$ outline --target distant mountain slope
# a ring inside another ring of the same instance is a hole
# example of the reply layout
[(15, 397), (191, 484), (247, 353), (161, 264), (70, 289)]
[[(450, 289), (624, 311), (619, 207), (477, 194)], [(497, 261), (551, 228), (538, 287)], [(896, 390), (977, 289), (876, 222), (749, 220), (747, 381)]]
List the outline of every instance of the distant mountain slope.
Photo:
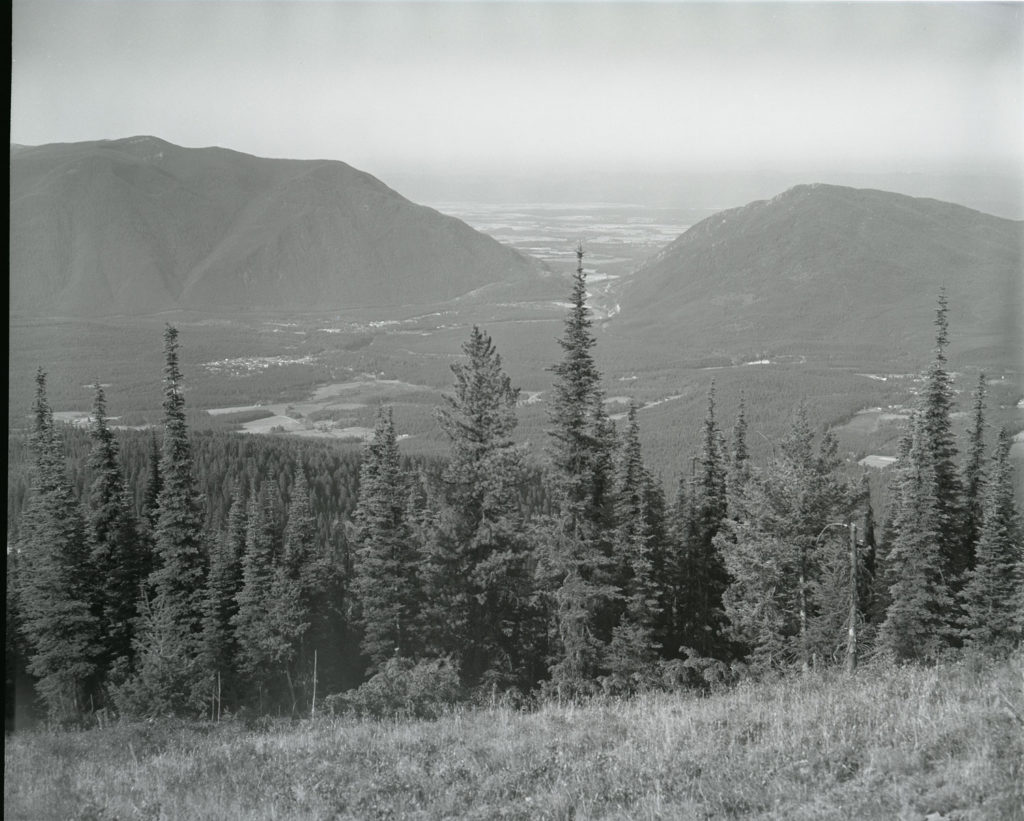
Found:
[(693, 226), (635, 272), (622, 294), (619, 326), (625, 333), (646, 328), (659, 343), (681, 343), (680, 356), (718, 354), (740, 358), (751, 355), (817, 353), (896, 359), (904, 355), (919, 359), (929, 351), (934, 336), (931, 321), (939, 289), (945, 286), (950, 304), (951, 336), (959, 352), (990, 352), (999, 359), (1023, 359), (1021, 344), (1024, 224), (947, 203), (878, 191), (825, 185), (800, 185), (774, 198), (719, 213)]
[(263, 159), (219, 148), (185, 149), (148, 136), (121, 140), (18, 148), (11, 151), (10, 304), (11, 312), (81, 316), (149, 313), (177, 308), (232, 311), (268, 309), (316, 310), (437, 303), (498, 283), (529, 285), (541, 272), (540, 264), (455, 219), (408, 201), (375, 178), (340, 162)]

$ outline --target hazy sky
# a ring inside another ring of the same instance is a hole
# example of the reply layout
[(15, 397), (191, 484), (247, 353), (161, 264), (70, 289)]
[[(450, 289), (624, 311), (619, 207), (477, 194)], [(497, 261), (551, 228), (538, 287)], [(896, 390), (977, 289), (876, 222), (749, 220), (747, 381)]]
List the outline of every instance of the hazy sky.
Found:
[(256, 0), (134, 0), (130, 2), (33, 0), (14, 4), (11, 140), (27, 144), (152, 134), (185, 146), (220, 145), (264, 156), (338, 158), (382, 176), (394, 171), (530, 173), (547, 169), (844, 168), (875, 171), (1024, 166), (1024, 5), (857, 3), (420, 3), (260, 2)]

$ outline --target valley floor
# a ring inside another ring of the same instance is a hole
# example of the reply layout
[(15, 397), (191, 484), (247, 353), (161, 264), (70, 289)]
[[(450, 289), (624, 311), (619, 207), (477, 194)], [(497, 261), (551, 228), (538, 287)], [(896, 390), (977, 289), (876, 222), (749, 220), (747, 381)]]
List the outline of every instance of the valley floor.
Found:
[(749, 683), (709, 697), (664, 695), (597, 703), (585, 707), (549, 705), (529, 714), (501, 708), (459, 711), (435, 722), (384, 722), (348, 719), (272, 723), (256, 731), (240, 722), (129, 724), (76, 732), (27, 731), (6, 739), (4, 809), (7, 819), (198, 819), (549, 818), (684, 819), (731, 818), (804, 819), (1024, 819), (1024, 655), (1005, 663), (963, 661), (932, 668), (864, 666), (852, 680), (837, 672), (815, 673), (759, 684)]

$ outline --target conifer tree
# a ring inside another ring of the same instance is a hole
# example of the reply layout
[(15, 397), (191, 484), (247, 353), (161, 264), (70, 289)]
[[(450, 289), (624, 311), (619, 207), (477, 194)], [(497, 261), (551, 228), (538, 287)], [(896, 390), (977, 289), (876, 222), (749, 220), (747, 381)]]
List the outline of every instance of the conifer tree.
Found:
[(151, 431), (149, 466), (143, 498), (142, 512), (143, 518), (142, 524), (146, 527), (147, 533), (151, 536), (156, 529), (159, 516), (159, 500), (162, 487), (161, 467), (162, 453), (162, 447), (155, 431)]
[(473, 686), (484, 679), (494, 684), (528, 684), (526, 669), (533, 616), (529, 603), (532, 597), (528, 546), (519, 509), (518, 491), (523, 475), (522, 451), (512, 442), (519, 390), (512, 386), (490, 337), (475, 325), (462, 349), (466, 359), (451, 366), (455, 379), (454, 394), (444, 396), (445, 405), (437, 410), (438, 423), (450, 441), (450, 459), (442, 475), (443, 504), (426, 564), (428, 621), (441, 631), (438, 652), (455, 658), (465, 682)]
[(697, 461), (698, 468), (690, 497), (677, 566), (680, 606), (675, 629), (675, 642), (702, 657), (723, 658), (727, 651), (722, 604), (722, 596), (729, 581), (719, 550), (715, 547), (714, 540), (727, 513), (727, 461), (721, 433), (716, 422), (714, 388), (712, 383), (708, 396), (707, 410), (703, 426), (702, 449)]
[(570, 310), (566, 318), (563, 337), (558, 340), (564, 355), (562, 361), (551, 368), (555, 376), (549, 416), (550, 456), (552, 491), (558, 511), (553, 530), (542, 554), (538, 573), (550, 595), (552, 613), (550, 673), (553, 687), (561, 694), (572, 695), (591, 689), (602, 671), (602, 662), (615, 611), (610, 606), (620, 593), (611, 583), (608, 540), (611, 530), (611, 427), (604, 410), (601, 378), (591, 352), (595, 344), (586, 294), (582, 247), (578, 247)]
[(133, 653), (132, 646), (134, 621), (138, 614), (138, 604), (149, 568), (144, 544), (139, 536), (127, 495), (117, 442), (108, 425), (105, 395), (101, 385), (96, 384), (91, 431), (92, 449), (87, 463), (93, 478), (88, 501), (87, 532), (90, 544), (92, 569), (95, 574), (94, 612), (97, 617), (103, 646), (100, 664), (104, 674), (110, 673), (116, 663), (121, 667), (117, 677), (123, 678), (129, 671)]
[(750, 474), (749, 455), (746, 439), (748, 426), (746, 421), (745, 402), (743, 395), (741, 394), (736, 418), (732, 433), (732, 438), (726, 479), (727, 497), (727, 510), (731, 514), (733, 509), (739, 502), (742, 496), (742, 489)]
[(46, 373), (41, 369), (37, 370), (33, 430), (29, 441), (34, 461), (31, 499), (23, 516), (16, 551), (19, 613), (22, 631), (29, 649), (28, 670), (37, 680), (36, 688), (52, 718), (67, 719), (86, 711), (95, 690), (100, 652), (97, 620), (91, 608), (95, 579), (91, 572), (89, 551), (82, 515), (65, 475), (64, 460), (46, 393)]
[(238, 611), (237, 597), (242, 588), (242, 560), (246, 546), (246, 504), (240, 490), (236, 489), (224, 532), (212, 545), (203, 610), (202, 661), (211, 682), (211, 692), (219, 691), (230, 705), (239, 697), (238, 664), (238, 648), (233, 621)]
[(237, 611), (232, 620), (238, 649), (239, 670), (260, 690), (261, 696), (272, 678), (275, 657), (278, 650), (270, 622), (277, 550), (275, 543), (273, 521), (274, 515), (266, 484), (254, 489), (247, 505), (245, 549), (242, 559), (242, 585), (236, 597)]
[(141, 623), (136, 647), (137, 676), (122, 692), (122, 705), (130, 712), (152, 715), (194, 713), (206, 699), (208, 682), (200, 660), (203, 620), (202, 605), (206, 561), (202, 513), (193, 475), (193, 459), (184, 410), (183, 380), (179, 366), (177, 330), (168, 324), (164, 334), (164, 428), (160, 468), (161, 486), (157, 502), (157, 521), (153, 536), (155, 549), (154, 568), (149, 577), (150, 596), (143, 602)]
[(1024, 637), (1024, 537), (1014, 497), (1013, 472), (1010, 456), (1012, 440), (1005, 427), (1000, 434), (984, 498), (982, 523), (977, 546), (975, 566), (968, 574), (966, 584), (961, 593), (963, 638), (968, 646), (996, 653), (1005, 653), (1013, 650)]
[[(828, 577), (843, 565), (828, 551), (846, 548), (823, 539), (830, 527), (847, 524), (856, 504), (856, 495), (839, 476), (835, 440), (826, 434), (816, 455), (804, 405), (799, 406), (790, 434), (763, 474), (752, 476), (745, 486), (741, 505), (743, 518), (730, 520), (715, 538), (731, 580), (722, 599), (734, 638), (750, 648), (753, 668), (781, 667), (796, 661), (806, 668), (815, 657), (830, 656), (832, 650), (845, 636), (845, 624), (835, 612), (836, 606), (823, 592), (835, 589), (836, 583)], [(842, 599), (842, 616), (848, 612), (848, 596)], [(836, 636), (836, 624), (842, 624), (841, 635)]]
[(607, 652), (609, 682), (613, 690), (628, 692), (651, 683), (654, 679), (661, 646), (659, 631), (665, 595), (662, 583), (664, 562), (648, 510), (648, 504), (652, 497), (651, 481), (642, 461), (636, 403), (631, 401), (627, 415), (627, 425), (621, 446), (615, 498), (617, 579), (625, 601), (618, 623), (614, 626)]
[(949, 343), (948, 328), (948, 302), (944, 290), (939, 295), (935, 321), (936, 331), (935, 356), (926, 374), (920, 410), (920, 446), (917, 457), (931, 462), (927, 469), (919, 470), (918, 475), (931, 477), (935, 487), (926, 493), (933, 497), (938, 524), (937, 533), (943, 561), (943, 574), (953, 591), (959, 588), (962, 575), (970, 565), (969, 549), (964, 543), (962, 488), (956, 464), (957, 451), (952, 424), (952, 415), (955, 396), (952, 377), (948, 371), (946, 351)]
[(967, 570), (973, 568), (975, 547), (980, 536), (983, 518), (982, 513), (984, 495), (986, 450), (985, 433), (985, 411), (986, 379), (983, 372), (979, 378), (973, 397), (972, 425), (968, 431), (967, 461), (964, 467), (962, 480), (964, 525), (963, 532), (963, 546)]
[(362, 651), (369, 663), (368, 673), (377, 673), (392, 656), (415, 658), (421, 649), (417, 633), (421, 607), (419, 576), (420, 553), (413, 541), (407, 517), (406, 479), (402, 471), (391, 407), (383, 406), (379, 409), (373, 438), (366, 447), (360, 472), (359, 496), (355, 514), (355, 547), (353, 591), (357, 599), (363, 631)]
[(297, 708), (299, 698), (305, 696), (307, 685), (312, 684), (314, 653), (317, 643), (330, 640), (330, 603), (326, 598), (337, 582), (334, 566), (317, 546), (317, 527), (310, 500), (304, 465), (300, 462), (296, 469), (295, 480), (292, 486), (283, 543), (283, 553), (275, 578), (271, 619), (275, 631), (288, 647), (281, 657), (294, 712)]
[(949, 641), (948, 615), (953, 603), (943, 572), (946, 563), (942, 554), (940, 529), (943, 521), (936, 496), (938, 486), (934, 474), (934, 462), (925, 453), (929, 440), (926, 418), (917, 417), (909, 451), (899, 470), (893, 537), (887, 551), (887, 578), (890, 582), (886, 617), (879, 631), (879, 644), (896, 658), (902, 660), (934, 661)]

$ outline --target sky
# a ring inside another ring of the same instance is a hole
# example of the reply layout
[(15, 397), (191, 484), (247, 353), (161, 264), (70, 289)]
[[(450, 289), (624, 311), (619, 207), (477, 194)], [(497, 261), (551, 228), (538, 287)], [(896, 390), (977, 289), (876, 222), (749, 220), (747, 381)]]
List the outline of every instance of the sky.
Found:
[(729, 171), (838, 168), (868, 172), (930, 173), (940, 169), (999, 173), (1024, 170), (1024, 3), (731, 3), (263, 2), (259, 0), (29, 0), (13, 8), (11, 142), (31, 145), (150, 134), (187, 147), (218, 145), (263, 156), (340, 159), (379, 176), (410, 174), (650, 173), (652, 169)]

